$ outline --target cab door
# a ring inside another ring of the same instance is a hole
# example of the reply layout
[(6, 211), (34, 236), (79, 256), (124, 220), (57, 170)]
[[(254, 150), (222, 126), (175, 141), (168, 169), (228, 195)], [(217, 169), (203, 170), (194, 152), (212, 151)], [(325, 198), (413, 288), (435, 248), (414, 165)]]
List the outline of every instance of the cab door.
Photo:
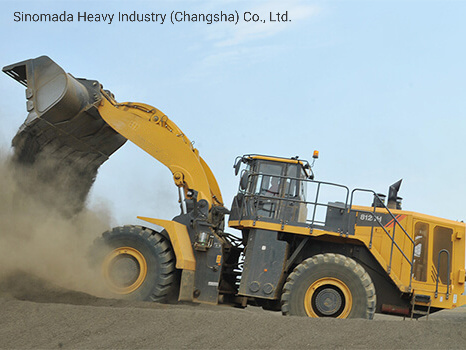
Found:
[(431, 276), (437, 286), (437, 278), (438, 280), (438, 293), (446, 295), (451, 285), (451, 276), (453, 252), (453, 234), (454, 232), (452, 228), (436, 225), (433, 230), (432, 266), (431, 271)]
[(442, 302), (450, 291), (451, 283), (451, 276), (453, 256), (453, 245), (454, 229), (434, 222), (428, 222), (420, 220), (414, 220), (414, 242), (413, 279), (413, 286), (416, 292), (423, 291), (433, 293), (437, 292), (439, 301)]

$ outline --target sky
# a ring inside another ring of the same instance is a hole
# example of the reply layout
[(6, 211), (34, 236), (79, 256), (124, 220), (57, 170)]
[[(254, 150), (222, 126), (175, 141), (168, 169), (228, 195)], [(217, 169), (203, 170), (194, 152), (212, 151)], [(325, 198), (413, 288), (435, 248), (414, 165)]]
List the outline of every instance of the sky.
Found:
[[(113, 92), (118, 101), (143, 102), (157, 107), (169, 116), (195, 144), (217, 178), (228, 208), (237, 191), (239, 179), (234, 176), (233, 163), (237, 155), (253, 153), (310, 159), (315, 148), (321, 155), (313, 167), (317, 180), (340, 183), (352, 188), (368, 188), (385, 194), (390, 184), (403, 178), (400, 194), (404, 209), (456, 220), (466, 219), (466, 187), (464, 183), (466, 139), (463, 135), (466, 128), (466, 45), (465, 2), (456, 1), (110, 1), (0, 1), (0, 66), (46, 54), (76, 77), (96, 79)], [(170, 219), (179, 213), (177, 190), (169, 170), (129, 142), (102, 166), (89, 198), (90, 207), (108, 207), (115, 225), (142, 223), (136, 215)], [(11, 140), (26, 116), (24, 88), (4, 74), (0, 79), (0, 147), (9, 149)], [(152, 13), (168, 14), (164, 23), (92, 22), (76, 21), (78, 12), (87, 14)], [(239, 14), (239, 23), (169, 22), (172, 11), (190, 14)], [(76, 16), (72, 23), (16, 22), (14, 14), (64, 13)], [(287, 22), (269, 22), (270, 12), (275, 19), (277, 12), (288, 16)], [(246, 22), (249, 13), (259, 15), (259, 22)], [(371, 204), (363, 197), (361, 204)]]

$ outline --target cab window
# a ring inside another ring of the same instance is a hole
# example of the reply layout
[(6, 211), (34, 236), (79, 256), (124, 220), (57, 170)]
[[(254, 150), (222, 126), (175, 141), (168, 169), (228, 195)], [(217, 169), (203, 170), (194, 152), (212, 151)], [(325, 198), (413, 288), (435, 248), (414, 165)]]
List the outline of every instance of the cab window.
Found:
[(281, 183), (281, 177), (283, 174), (283, 164), (278, 163), (276, 164), (268, 162), (260, 162), (258, 169), (259, 174), (256, 178), (254, 188), (254, 193), (259, 195), (270, 196), (278, 196)]
[(415, 224), (414, 235), (414, 264), (413, 269), (414, 279), (418, 281), (425, 282), (427, 281), (427, 264), (428, 250), (428, 246), (429, 224), (422, 222), (418, 222)]
[(298, 170), (296, 165), (289, 165), (287, 169), (287, 173), (286, 176), (287, 176), (285, 188), (285, 196), (294, 198), (298, 197), (299, 194), (298, 189), (298, 181), (294, 179), (289, 179), (298, 177)]

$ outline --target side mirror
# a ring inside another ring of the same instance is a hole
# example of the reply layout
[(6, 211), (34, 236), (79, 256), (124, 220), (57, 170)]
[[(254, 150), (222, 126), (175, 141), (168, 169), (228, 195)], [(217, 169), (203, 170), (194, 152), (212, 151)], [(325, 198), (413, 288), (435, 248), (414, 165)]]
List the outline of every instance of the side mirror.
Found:
[(237, 158), (234, 165), (235, 172), (235, 176), (237, 176), (239, 172), (241, 166), (242, 158), (243, 157), (237, 157)]
[(314, 180), (314, 173), (313, 173), (311, 165), (310, 165), (307, 163), (306, 163), (303, 168), (304, 168), (305, 174), (306, 174), (308, 179)]
[(249, 177), (249, 173), (246, 171), (244, 171), (241, 177), (240, 184), (240, 189), (242, 190), (246, 190), (248, 183)]

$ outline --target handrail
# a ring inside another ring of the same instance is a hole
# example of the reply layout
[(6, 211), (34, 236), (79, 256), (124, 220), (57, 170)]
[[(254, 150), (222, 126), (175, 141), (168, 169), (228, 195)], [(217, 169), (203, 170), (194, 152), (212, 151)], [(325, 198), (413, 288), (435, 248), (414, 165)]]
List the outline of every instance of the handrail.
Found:
[(438, 296), (438, 290), (440, 271), (440, 260), (442, 252), (447, 254), (447, 288), (446, 297), (447, 301), (449, 299), (450, 281), (450, 253), (447, 249), (444, 249), (440, 250), (438, 255), (437, 274), (436, 283), (435, 298), (439, 297)]
[[(318, 200), (321, 185), (326, 185), (341, 188), (346, 191), (345, 205), (344, 210), (348, 210), (348, 205), (349, 193), (350, 191), (348, 187), (343, 185), (329, 182), (321, 181), (317, 181), (309, 179), (305, 179), (297, 177), (286, 176), (260, 172), (249, 172), (248, 175), (248, 186), (254, 177), (263, 176), (273, 177), (283, 179), (295, 180), (299, 182), (313, 183), (317, 184), (317, 188), (315, 200), (314, 202), (310, 201), (305, 201), (297, 199), (271, 196), (252, 193), (243, 193), (245, 197), (262, 198), (281, 202), (284, 201), (289, 202), (300, 203), (314, 206), (313, 215), (310, 225), (311, 233), (313, 229), (312, 225), (316, 222), (315, 217), (317, 206), (333, 207), (327, 203), (319, 203)], [(243, 201), (241, 209), (241, 213), (243, 213), (245, 202)], [(241, 216), (239, 220), (241, 223)], [(257, 212), (253, 213), (256, 214)]]
[[(386, 271), (390, 274), (393, 255), (393, 249), (395, 246), (409, 264), (411, 269), (410, 270), (409, 289), (411, 289), (412, 279), (414, 264), (415, 244), (414, 240), (406, 231), (398, 220), (380, 198), (376, 192), (372, 190), (356, 188), (351, 193), (350, 209), (352, 206), (352, 202), (354, 197), (354, 193), (358, 191), (361, 192), (367, 192), (372, 194), (378, 199), (380, 204), (382, 204), (382, 208), (386, 210), (386, 213), (390, 215), (393, 221), (393, 226), (392, 237), (375, 215), (376, 211), (375, 205), (373, 212), (363, 211), (368, 214), (373, 215), (375, 220), (372, 222), (377, 222), (379, 225), (392, 241), (390, 253), (389, 263)], [(413, 246), (412, 254), (412, 258), (410, 259), (406, 256), (404, 252), (395, 241), (395, 234), (396, 224), (400, 227)], [(372, 243), (374, 225), (373, 224), (371, 229), (370, 244), (369, 249)]]
[[(383, 202), (380, 198), (376, 193), (376, 192), (372, 190), (356, 188), (352, 190), (351, 195), (350, 208), (352, 207), (353, 195), (357, 191), (361, 192), (365, 192), (372, 193), (376, 198), (380, 200), (380, 203), (384, 206), (379, 208), (384, 208), (391, 217), (401, 228), (405, 234), (410, 240), (414, 245), (414, 240), (413, 240), (402, 226), (397, 219), (390, 210)], [(376, 211), (376, 207), (374, 207), (374, 211), (373, 212), (375, 216)], [(367, 213), (372, 213), (370, 212), (364, 212)], [(380, 220), (376, 220), (377, 222)]]

